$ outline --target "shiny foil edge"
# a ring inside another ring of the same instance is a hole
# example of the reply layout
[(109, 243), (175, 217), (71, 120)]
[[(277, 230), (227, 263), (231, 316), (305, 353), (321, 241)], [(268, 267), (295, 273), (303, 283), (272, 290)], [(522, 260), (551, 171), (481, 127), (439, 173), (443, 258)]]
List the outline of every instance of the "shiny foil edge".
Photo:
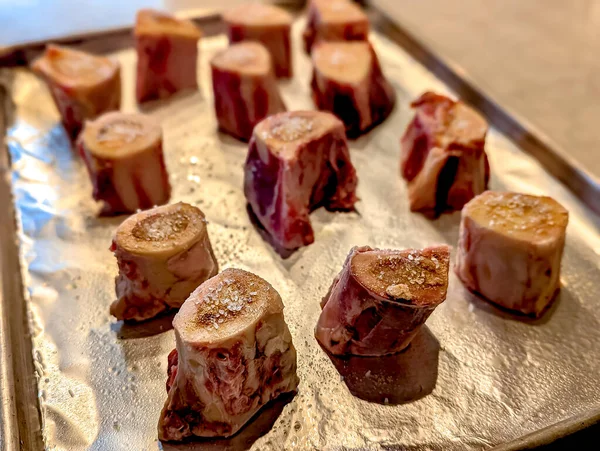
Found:
[[(492, 169), (493, 175), (498, 175), (502, 174), (501, 180), (512, 189), (523, 188), (529, 188), (529, 192), (540, 192), (549, 191), (569, 208), (572, 212), (572, 223), (573, 221), (573, 210), (575, 215), (577, 232), (576, 231), (578, 241), (574, 243), (569, 242), (567, 246), (569, 250), (573, 251), (576, 246), (581, 254), (588, 258), (593, 263), (594, 269), (598, 269), (598, 244), (597, 227), (595, 231), (594, 229), (597, 224), (597, 217), (591, 214), (563, 188), (545, 174), (543, 170), (540, 170), (539, 165), (528, 157), (520, 154), (518, 150), (514, 148), (511, 143), (505, 142), (506, 139), (492, 132), (490, 135), (491, 140), (495, 141), (494, 145), (505, 146), (513, 152), (508, 153), (515, 158), (521, 158), (522, 165), (529, 170), (529, 174), (520, 174), (519, 171), (525, 169), (522, 167), (516, 168), (511, 166), (509, 170), (503, 173), (502, 171), (496, 172), (494, 168), (494, 161), (492, 161)], [(356, 148), (359, 143), (364, 145), (362, 150), (371, 144), (371, 140), (375, 140), (377, 145), (372, 146), (376, 148), (381, 146), (381, 142), (376, 141), (386, 141), (386, 150), (393, 146), (391, 144), (394, 140), (396, 141), (395, 146), (398, 145), (397, 141), (404, 128), (399, 127), (393, 131), (390, 130), (392, 124), (390, 124), (393, 118), (389, 118), (388, 121), (363, 139), (356, 142), (350, 142), (350, 148)], [(379, 53), (380, 58), (385, 72), (387, 73), (386, 66), (392, 61), (396, 60), (403, 61), (407, 66), (405, 67), (412, 67), (409, 65), (414, 63), (411, 58), (384, 38), (380, 36), (374, 36), (374, 41), (376, 45), (376, 49)], [(334, 431), (338, 434), (332, 433), (331, 438), (338, 438), (338, 441), (328, 442), (327, 437), (323, 443), (320, 440), (314, 441), (316, 439), (305, 441), (304, 444), (320, 447), (320, 446), (325, 446), (335, 448), (340, 446), (344, 447), (351, 446), (367, 446), (366, 443), (371, 442), (378, 445), (387, 445), (379, 440), (376, 435), (374, 439), (365, 441), (365, 437), (363, 435), (362, 439), (354, 433), (349, 434), (344, 436), (344, 438), (340, 440), (339, 431)], [(419, 94), (419, 90), (423, 90), (423, 86), (422, 80), (410, 79), (410, 86), (408, 81), (404, 79), (400, 85), (397, 82), (396, 77), (394, 77), (396, 82), (395, 85), (399, 92), (401, 105), (400, 108), (406, 109), (406, 104), (410, 97), (414, 97)], [(55, 446), (55, 449), (79, 449), (79, 446), (83, 444), (78, 442), (76, 438), (72, 441), (68, 441), (68, 448), (61, 448), (61, 443), (54, 438), (54, 442), (52, 437), (57, 431), (52, 429), (56, 426), (56, 422), (53, 426), (52, 421), (56, 421), (54, 417), (50, 423), (51, 424), (46, 423), (46, 437), (50, 446)], [(33, 342), (36, 343), (36, 351), (39, 351), (45, 358), (47, 356), (49, 350), (51, 355), (53, 350), (50, 337), (44, 337), (44, 326), (49, 327), (45, 324), (42, 324), (40, 335), (36, 334), (36, 337)], [(428, 442), (421, 437), (419, 439), (419, 434), (413, 434), (412, 438), (405, 442), (400, 442), (394, 443), (397, 445), (401, 443), (406, 443), (408, 447), (416, 449), (435, 449), (444, 444), (441, 442), (436, 445), (434, 443)], [(328, 275), (323, 277), (323, 283), (327, 285), (327, 279), (340, 268), (344, 258), (340, 259), (338, 254), (344, 254), (344, 249), (336, 249), (336, 255), (328, 266), (326, 264)], [(326, 226), (328, 221), (339, 221), (337, 225), (342, 226), (346, 220), (336, 217), (332, 218), (324, 212), (315, 212), (312, 217), (314, 222), (323, 222)], [(307, 103), (305, 98), (299, 99), (295, 98), (292, 89), (286, 89), (284, 85), (284, 97), (293, 99), (292, 104), (300, 104), (306, 108), (311, 106)], [(474, 441), (463, 440), (462, 445), (468, 445), (469, 447), (475, 445), (492, 445), (494, 440), (486, 439), (484, 434), (482, 433), (481, 440), (472, 440)], [(32, 296), (32, 308), (36, 322), (40, 320), (39, 309), (35, 309), (40, 303), (41, 300), (45, 299), (45, 296)], [(45, 409), (57, 407), (56, 400), (52, 399), (52, 395), (50, 395), (50, 402), (48, 402), (48, 392), (41, 391), (41, 397)], [(202, 49), (205, 50), (210, 49), (211, 44), (216, 47), (224, 44), (222, 37), (212, 40), (206, 39), (207, 42), (202, 42)], [(445, 216), (436, 222), (446, 225), (450, 229), (456, 225), (456, 215), (452, 215), (452, 220)], [(106, 429), (105, 424), (99, 431), (101, 431), (105, 437), (106, 441), (103, 442), (103, 446), (109, 444), (113, 443), (114, 437), (111, 436), (112, 432)], [(128, 65), (128, 72), (131, 73), (131, 52), (121, 52), (118, 56), (122, 58)], [(31, 206), (21, 202), (19, 205), (22, 216), (25, 222), (31, 219), (31, 215), (27, 216), (27, 211), (22, 206), (29, 207)], [(37, 235), (38, 230), (34, 227), (29, 230), (29, 235), (27, 233), (26, 226), (24, 229), (25, 237), (31, 235), (34, 239), (38, 237), (37, 241), (41, 241), (38, 236)], [(202, 87), (203, 93), (210, 97), (210, 92), (207, 93), (207, 83), (206, 75), (202, 73)], [(78, 210), (87, 212), (85, 213), (90, 213), (90, 202), (82, 201), (83, 206)], [(262, 251), (266, 250), (268, 255), (269, 249), (264, 247), (264, 243), (255, 240), (252, 242), (262, 249), (259, 255), (263, 256)], [(444, 87), (440, 84), (430, 80), (427, 80), (430, 86), (434, 85), (435, 89), (445, 91)], [(31, 291), (34, 287), (39, 289), (40, 285), (44, 288), (43, 281), (41, 284), (33, 279), (30, 283), (30, 289)], [(339, 393), (339, 389), (341, 385), (342, 380), (337, 380), (335, 386), (336, 387), (330, 387), (332, 392)], [(533, 185), (528, 183), (527, 176), (528, 175), (530, 179), (532, 174), (535, 178), (540, 177), (537, 184)], [(243, 147), (231, 142), (228, 138), (224, 137), (222, 138), (229, 146), (243, 149)], [(15, 168), (16, 173), (23, 178), (23, 170), (27, 170), (29, 168), (19, 168), (18, 161)], [(254, 444), (261, 449), (263, 445), (267, 446), (268, 439), (261, 441), (259, 440)], [(402, 111), (403, 115), (402, 121), (406, 122), (410, 117), (410, 111)], [(53, 117), (51, 111), (52, 110), (51, 105), (46, 105), (46, 112), (50, 118), (57, 119)], [(286, 266), (290, 266), (292, 269), (298, 261), (295, 262), (291, 261), (286, 262), (278, 262)], [(17, 135), (17, 139), (21, 144), (23, 128), (22, 127), (16, 131), (18, 131)], [(87, 447), (84, 445), (83, 449), (114, 449), (112, 448), (94, 448), (94, 441)], [(275, 286), (280, 290), (285, 303), (285, 299), (283, 291), (288, 283), (284, 283), (279, 287)], [(431, 77), (423, 68), (420, 68), (422, 73), (420, 74), (424, 79), (428, 76)], [(85, 186), (85, 178), (81, 178), (77, 181), (82, 187)], [(22, 249), (24, 249), (24, 253), (27, 257), (27, 243), (22, 243)], [(45, 390), (44, 384), (48, 384), (42, 379), (40, 382), (41, 390)], [(579, 249), (581, 245), (580, 241), (585, 241), (587, 248)], [(293, 413), (295, 407), (289, 408), (289, 405), (287, 408), (287, 414)], [(17, 193), (19, 188), (24, 184), (18, 185), (18, 180), (15, 184), (15, 190)], [(172, 104), (168, 107), (170, 112), (176, 113), (177, 108), (171, 108)], [(191, 174), (192, 179), (187, 179), (188, 182), (195, 183), (194, 180), (195, 174)], [(382, 243), (386, 240), (379, 236), (377, 239), (378, 243)], [(224, 266), (233, 263), (239, 263), (232, 259), (230, 261), (226, 262)], [(40, 273), (39, 268), (32, 271), (34, 273), (34, 277)], [(185, 112), (185, 99), (178, 99), (179, 103), (184, 102), (183, 109)], [(467, 311), (471, 310), (471, 305), (476, 305), (480, 308), (479, 304), (474, 304), (468, 304)], [(211, 108), (207, 108), (209, 110), (204, 112), (207, 116), (212, 113)], [(395, 74), (397, 74), (398, 66), (390, 70)], [(570, 226), (569, 235), (571, 238), (572, 234), (573, 226)], [(347, 439), (355, 440), (354, 445), (346, 441)], [(85, 193), (85, 189), (82, 189), (81, 197), (87, 196)], [(206, 130), (212, 135), (214, 135), (214, 128), (210, 130)], [(70, 403), (66, 403), (63, 407), (67, 410), (69, 410), (68, 405)], [(452, 280), (454, 285), (453, 289), (456, 290), (456, 280)], [(295, 32), (297, 37), (299, 27), (297, 24)], [(51, 387), (47, 390), (56, 390), (57, 386)], [(367, 405), (362, 407), (366, 410), (372, 407)], [(134, 440), (128, 443), (137, 443), (132, 435), (131, 439)], [(346, 401), (355, 401), (353, 398), (346, 398)], [(60, 378), (63, 377), (59, 371), (56, 375)], [(271, 446), (276, 449), (277, 445), (271, 442)], [(313, 338), (309, 335), (304, 338), (309, 340)], [(61, 290), (69, 291), (65, 287), (61, 286)], [(395, 409), (398, 407), (386, 406), (384, 408), (391, 408)], [(299, 91), (300, 94), (305, 96), (306, 92)], [(590, 247), (596, 251), (591, 253), (589, 251)], [(325, 371), (325, 373), (331, 376), (331, 371)], [(50, 237), (49, 243), (50, 242), (57, 237)], [(268, 273), (264, 277), (270, 281)], [(303, 449), (302, 447), (298, 447), (299, 444), (295, 444), (298, 449)], [(22, 147), (27, 150), (27, 143)], [(318, 293), (314, 293), (314, 297), (318, 297)], [(400, 186), (400, 191), (404, 191), (402, 186)], [(449, 238), (450, 244), (455, 244)], [(52, 275), (52, 269), (47, 273)], [(73, 287), (69, 290), (76, 290), (78, 289)], [(205, 99), (204, 102), (210, 102), (210, 100)], [(328, 362), (321, 360), (321, 364)], [(481, 310), (487, 312), (482, 306)], [(398, 110), (393, 114), (398, 115)], [(401, 185), (401, 182), (396, 184), (396, 186)], [(35, 246), (35, 239), (34, 240), (32, 246)], [(347, 417), (352, 419), (352, 414)], [(113, 430), (118, 429), (113, 425)], [(284, 442), (287, 443), (294, 443), (293, 439), (291, 442)], [(296, 54), (296, 60), (298, 60), (298, 54)], [(16, 138), (13, 134), (10, 138)], [(38, 202), (34, 202), (33, 208)], [(356, 403), (362, 406), (362, 403), (358, 402)], [(252, 264), (246, 265), (251, 268)], [(335, 417), (340, 418), (338, 413)], [(24, 77), (28, 77), (30, 75), (23, 75)], [(27, 125), (26, 120), (25, 123), (20, 125)], [(17, 202), (19, 202), (19, 198), (17, 195)], [(304, 71), (303, 75), (306, 76), (306, 72)], [(499, 182), (496, 181), (496, 188)], [(299, 49), (296, 49), (296, 53), (298, 53)], [(35, 193), (31, 195), (35, 198)], [(394, 218), (388, 218), (388, 220), (392, 220)], [(46, 412), (46, 418), (48, 418), (48, 414)], [(286, 436), (286, 441), (290, 437)], [(166, 378), (166, 372), (163, 377)], [(270, 434), (276, 436), (279, 434)], [(299, 256), (297, 260), (301, 260)], [(292, 266), (288, 264), (292, 262)], [(436, 318), (440, 316), (436, 314)], [(48, 375), (47, 371), (44, 375)], [(390, 445), (394, 445), (393, 441)], [(125, 450), (129, 448), (121, 448)], [(416, 70), (417, 74), (420, 71)], [(399, 119), (396, 116), (396, 121)], [(405, 192), (400, 193), (405, 195)], [(375, 244), (378, 245), (385, 245), (383, 244)], [(295, 336), (295, 341), (298, 340)], [(18, 91), (22, 94), (24, 92)], [(59, 217), (61, 215), (54, 215)], [(202, 205), (199, 206), (203, 209)], [(319, 353), (320, 350), (316, 349)], [(122, 434), (119, 435), (123, 438)], [(14, 153), (14, 147), (12, 150)], [(39, 161), (39, 158), (35, 159)], [(31, 233), (32, 229), (34, 233)], [(323, 239), (322, 235), (320, 239)], [(429, 243), (423, 243), (424, 245)], [(306, 255), (308, 252), (304, 252)], [(31, 266), (31, 261), (29, 261), (29, 262)], [(293, 280), (289, 282), (295, 282)], [(326, 387), (328, 384), (324, 384)], [(303, 419), (307, 421), (307, 418)], [(65, 429), (69, 431), (69, 428)], [(452, 442), (446, 442), (447, 444)], [(428, 445), (434, 445), (431, 447)], [(125, 95), (130, 95), (130, 93)], [(359, 242), (358, 244), (363, 244)], [(203, 63), (205, 63), (204, 59)], [(23, 82), (25, 82), (24, 78)], [(317, 239), (319, 239), (318, 235)], [(451, 437), (450, 433), (449, 437)]]

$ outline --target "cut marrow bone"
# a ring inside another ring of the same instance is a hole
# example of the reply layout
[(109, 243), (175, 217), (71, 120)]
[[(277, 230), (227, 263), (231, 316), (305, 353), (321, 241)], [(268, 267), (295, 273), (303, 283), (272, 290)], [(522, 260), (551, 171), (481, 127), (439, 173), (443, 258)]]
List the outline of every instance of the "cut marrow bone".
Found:
[(244, 188), (246, 197), (254, 215), (270, 236), (278, 251), (295, 249), (313, 242), (314, 236), (308, 215), (313, 209), (323, 206), (331, 210), (351, 210), (357, 200), (355, 192), (357, 183), (356, 172), (351, 162), (343, 125), (336, 117), (326, 112), (308, 111), (296, 111), (271, 116), (257, 125), (253, 133), (245, 166)]
[(111, 305), (111, 314), (121, 320), (146, 320), (168, 309), (179, 308), (192, 291), (219, 271), (208, 234), (204, 214), (197, 208), (185, 203), (178, 203), (141, 212), (130, 217), (119, 226), (115, 234), (111, 248), (117, 259), (119, 273), (116, 279), (116, 288), (117, 300)]
[(549, 197), (541, 197), (515, 193), (488, 191), (476, 197), (463, 208), (456, 272), (467, 288), (482, 295), (486, 299), (505, 308), (538, 317), (551, 302), (560, 286), (560, 270), (568, 220), (568, 212), (557, 202)]
[(61, 117), (64, 127), (71, 138), (76, 138), (80, 131), (85, 120), (94, 119), (100, 114), (120, 108), (121, 95), (120, 64), (108, 58), (97, 56), (87, 53), (53, 45), (48, 45), (43, 55), (32, 64), (32, 69), (45, 79)]
[(257, 41), (263, 44), (271, 55), (276, 77), (289, 78), (293, 76), (292, 57), (291, 48), (290, 33), (292, 18), (290, 14), (284, 10), (275, 6), (256, 2), (244, 4), (225, 12), (222, 17), (227, 27), (230, 44), (242, 41)]
[(189, 20), (179, 19), (167, 14), (149, 9), (143, 9), (138, 12), (134, 31), (138, 59), (137, 70), (136, 95), (138, 102), (155, 99), (166, 98), (179, 91), (189, 89), (197, 89), (197, 75), (196, 71), (198, 52), (197, 46), (201, 35), (200, 30)]
[(77, 145), (87, 167), (94, 188), (93, 198), (104, 202), (103, 214), (112, 214), (129, 213), (167, 203), (170, 197), (171, 188), (164, 162), (162, 147), (162, 130), (150, 117), (140, 114), (131, 114), (116, 112), (110, 112), (93, 121), (87, 121), (84, 128), (77, 141)]
[(280, 96), (273, 72), (271, 56), (262, 44), (255, 42), (242, 42), (231, 46), (214, 57), (211, 62), (213, 87), (215, 102), (215, 111), (220, 128), (230, 134), (245, 141), (249, 140), (255, 125), (268, 116), (285, 111), (285, 106)]
[(348, 136), (355, 137), (367, 131), (387, 118), (395, 105), (395, 92), (382, 73), (376, 54), (368, 42), (323, 42), (318, 44), (313, 48), (312, 55), (313, 66), (312, 91), (313, 100), (319, 109), (331, 112), (340, 118), (345, 124)]
[(348, 0), (311, 0), (309, 4), (307, 25), (303, 35), (305, 49), (309, 54), (315, 42), (324, 41), (364, 41), (368, 40), (369, 28), (369, 23), (367, 15), (361, 10), (359, 6)]
[(335, 279), (328, 293), (321, 303), (323, 309), (318, 321), (315, 333), (316, 338), (329, 353), (336, 355), (346, 355), (379, 356), (398, 352), (407, 347), (422, 325), (437, 306), (445, 300), (448, 284), (449, 258), (449, 246), (430, 247), (422, 250), (378, 250), (366, 246), (354, 248), (348, 256), (341, 272)]
[(282, 300), (274, 288), (259, 276), (237, 269), (228, 269), (206, 282), (190, 295), (174, 319), (176, 349), (169, 357), (168, 397), (160, 417), (158, 428), (159, 439), (165, 441), (178, 441), (195, 436), (201, 437), (232, 436), (267, 403), (283, 393), (295, 391), (299, 382), (296, 373), (296, 353), (289, 330), (284, 320)]
[(488, 159), (484, 149), (486, 135), (488, 127), (486, 121), (475, 111), (461, 102), (431, 92), (427, 92), (410, 105), (416, 110), (415, 117), (409, 125), (401, 141), (401, 175), (407, 180), (410, 208), (414, 211), (421, 211), (434, 217), (447, 210), (460, 210), (472, 198), (487, 189), (490, 173)]

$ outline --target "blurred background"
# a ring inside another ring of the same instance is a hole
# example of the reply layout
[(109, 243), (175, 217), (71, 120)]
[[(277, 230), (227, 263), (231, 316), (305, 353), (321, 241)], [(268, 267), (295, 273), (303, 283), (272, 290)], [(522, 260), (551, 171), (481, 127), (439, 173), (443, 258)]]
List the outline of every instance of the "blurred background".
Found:
[[(600, 157), (595, 149), (600, 147), (600, 135), (596, 131), (596, 121), (600, 114), (600, 103), (592, 100), (600, 94), (599, 60), (600, 48), (600, 0), (454, 0), (370, 0), (373, 4), (409, 33), (436, 53), (450, 61), (495, 100), (567, 152), (594, 175), (600, 178)], [(240, 3), (244, 0), (0, 0), (0, 47), (7, 47), (96, 31), (131, 26), (137, 8), (148, 7), (201, 15)], [(275, 3), (303, 5), (303, 0), (283, 0)]]

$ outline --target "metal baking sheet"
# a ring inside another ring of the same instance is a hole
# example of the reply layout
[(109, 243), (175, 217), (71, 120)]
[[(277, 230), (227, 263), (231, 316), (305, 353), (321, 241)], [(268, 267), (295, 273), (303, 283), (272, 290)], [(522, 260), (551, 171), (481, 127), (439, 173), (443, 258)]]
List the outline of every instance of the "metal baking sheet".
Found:
[[(495, 447), (572, 417), (591, 418), (600, 411), (600, 360), (596, 346), (600, 339), (600, 232), (600, 219), (546, 172), (539, 163), (493, 128), (486, 141), (492, 169), (492, 188), (551, 195), (569, 209), (570, 216), (560, 295), (546, 316), (537, 321), (509, 315), (468, 294), (452, 273), (448, 296), (406, 352), (386, 358), (329, 359), (313, 337), (321, 299), (352, 246), (363, 244), (380, 247), (418, 247), (443, 242), (456, 245), (460, 213), (445, 215), (433, 222), (408, 210), (406, 187), (399, 175), (399, 139), (412, 115), (408, 103), (426, 89), (453, 93), (413, 57), (377, 31), (371, 37), (385, 72), (397, 89), (398, 105), (389, 119), (366, 136), (350, 143), (351, 155), (360, 179), (358, 213), (330, 213), (319, 209), (311, 215), (316, 242), (283, 260), (263, 241), (248, 219), (242, 188), (245, 145), (216, 131), (208, 63), (213, 54), (227, 45), (224, 35), (204, 38), (201, 47), (199, 92), (146, 106), (143, 110), (159, 119), (164, 128), (166, 161), (173, 187), (173, 200), (194, 203), (206, 213), (213, 247), (222, 268), (239, 267), (263, 276), (280, 292), (286, 307), (285, 314), (298, 351), (300, 384), (298, 393), (271, 405), (234, 438), (189, 445), (158, 444), (155, 425), (165, 399), (166, 358), (175, 343), (168, 316), (136, 326), (115, 321), (107, 312), (114, 295), (115, 260), (108, 248), (113, 230), (124, 218), (98, 218), (85, 168), (71, 149), (46, 87), (26, 69), (3, 70), (0, 79), (10, 95), (6, 143), (12, 159), (10, 181), (18, 218), (18, 233), (44, 440), (48, 450), (258, 449), (262, 450), (367, 449), (463, 450)], [(300, 18), (294, 27), (296, 77), (279, 85), (290, 109), (312, 109), (309, 85), (311, 67), (308, 57), (301, 51), (300, 34), (305, 22)], [(112, 54), (122, 62), (123, 110), (134, 111), (134, 50), (127, 49)]]
[[(522, 150), (535, 157), (548, 172), (567, 187), (592, 210), (600, 215), (600, 179), (595, 176), (593, 168), (587, 167), (567, 149), (560, 146), (525, 117), (520, 116), (496, 99), (462, 67), (443, 55), (434, 52), (430, 43), (421, 40), (419, 31), (397, 21), (398, 17), (390, 12), (391, 5), (389, 0), (371, 0), (370, 14), (371, 24), (375, 23), (380, 32), (392, 39), (432, 71), (449, 87), (459, 94), (462, 99), (473, 105), (487, 116), (499, 131), (510, 138)], [(391, 15), (397, 22), (390, 20)]]

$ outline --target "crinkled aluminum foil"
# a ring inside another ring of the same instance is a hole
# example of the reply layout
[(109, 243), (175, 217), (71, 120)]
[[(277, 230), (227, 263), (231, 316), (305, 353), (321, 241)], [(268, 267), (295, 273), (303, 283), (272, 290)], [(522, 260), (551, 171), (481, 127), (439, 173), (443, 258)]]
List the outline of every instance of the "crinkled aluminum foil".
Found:
[[(568, 208), (571, 214), (563, 266), (563, 289), (553, 307), (538, 322), (513, 317), (468, 294), (453, 274), (447, 300), (434, 312), (408, 352), (385, 358), (329, 359), (313, 337), (321, 299), (352, 246), (365, 244), (395, 248), (420, 247), (441, 242), (456, 245), (460, 213), (445, 215), (434, 222), (409, 211), (405, 184), (399, 176), (399, 139), (412, 115), (408, 103), (426, 89), (447, 92), (445, 86), (401, 49), (381, 35), (372, 36), (384, 70), (398, 91), (398, 105), (389, 120), (349, 146), (360, 179), (358, 213), (330, 213), (320, 209), (311, 215), (316, 241), (283, 261), (251, 226), (246, 212), (242, 184), (246, 146), (216, 131), (208, 62), (215, 52), (228, 45), (224, 36), (203, 39), (201, 45), (200, 92), (151, 106), (146, 111), (163, 121), (166, 160), (174, 190), (172, 201), (185, 201), (199, 206), (210, 220), (209, 233), (221, 268), (240, 267), (266, 278), (280, 293), (286, 306), (285, 314), (298, 351), (300, 384), (297, 396), (277, 402), (234, 438), (184, 446), (164, 445), (164, 449), (344, 449), (412, 449), (461, 450), (492, 446), (600, 406), (600, 362), (597, 345), (600, 341), (600, 220), (518, 148), (493, 129), (486, 144), (492, 165), (492, 188), (551, 195)], [(134, 326), (117, 322), (107, 313), (114, 294), (115, 260), (108, 248), (114, 228), (125, 218), (99, 219), (84, 166), (71, 150), (45, 85), (23, 69), (14, 72), (12, 92), (17, 112), (7, 140), (14, 161), (13, 186), (22, 224), (21, 240), (34, 336), (35, 357), (47, 447), (53, 450), (158, 450), (156, 424), (164, 402), (167, 354), (175, 345), (169, 317)], [(311, 66), (300, 45), (301, 22), (294, 27), (296, 78), (280, 85), (289, 109), (312, 109), (309, 85)], [(134, 110), (134, 50), (114, 54), (123, 64), (124, 110)]]

